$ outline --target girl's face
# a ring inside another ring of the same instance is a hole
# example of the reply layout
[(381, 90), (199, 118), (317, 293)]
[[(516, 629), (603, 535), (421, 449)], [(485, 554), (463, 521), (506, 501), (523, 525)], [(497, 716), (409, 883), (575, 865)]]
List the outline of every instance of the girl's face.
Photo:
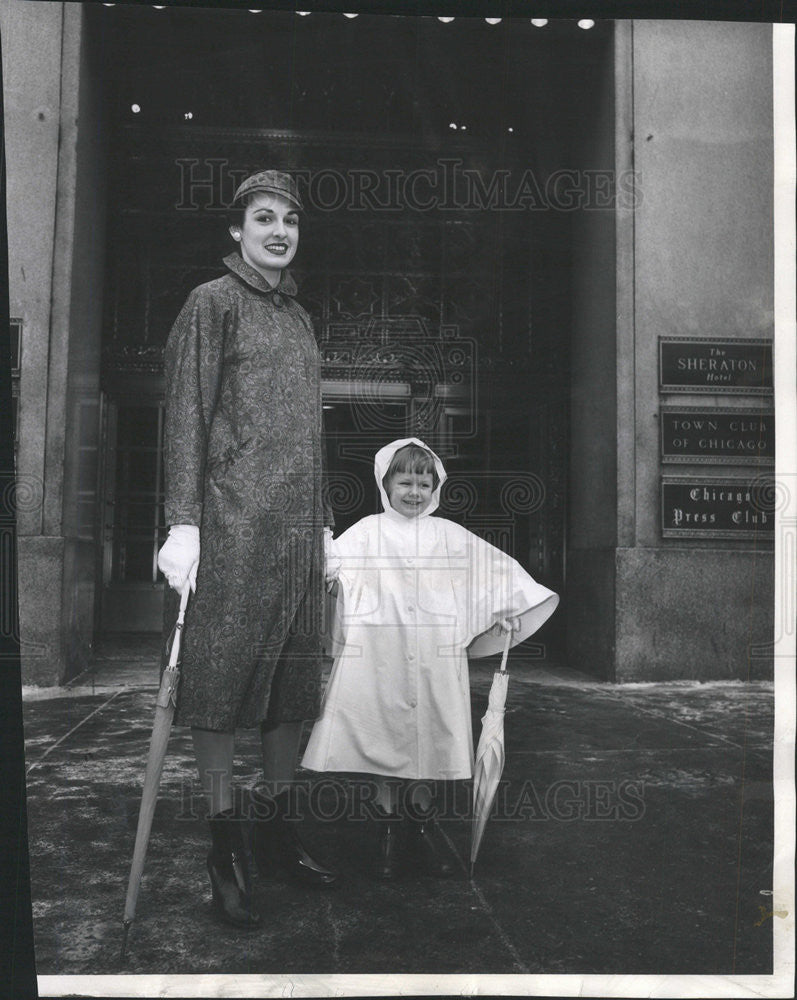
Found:
[(390, 504), (393, 508), (407, 518), (417, 517), (428, 508), (432, 498), (433, 490), (433, 479), (430, 473), (409, 473), (396, 472), (388, 482), (386, 490)]
[(299, 219), (297, 211), (293, 204), (280, 195), (268, 192), (257, 192), (251, 199), (245, 210), (243, 226), (230, 226), (230, 233), (240, 245), (243, 259), (254, 268), (274, 287), (279, 282), (281, 274), (294, 257), (298, 246), (299, 232)]

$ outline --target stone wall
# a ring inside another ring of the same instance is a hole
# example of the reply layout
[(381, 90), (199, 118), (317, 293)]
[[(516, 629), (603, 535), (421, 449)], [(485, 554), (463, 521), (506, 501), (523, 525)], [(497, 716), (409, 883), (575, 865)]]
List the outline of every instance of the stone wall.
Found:
[(86, 665), (92, 642), (96, 525), (79, 510), (81, 497), (95, 507), (104, 206), (102, 150), (98, 92), (91, 59), (87, 13), (79, 4), (17, 3), (0, 6), (4, 63), (10, 301), (10, 314), (23, 320), (20, 396), (18, 474), (25, 488), (18, 506), (19, 599), (24, 683), (59, 684)]
[[(661, 539), (659, 523), (659, 405), (700, 406), (761, 405), (760, 399), (658, 393), (658, 336), (689, 336), (725, 339), (773, 336), (773, 220), (772, 29), (766, 24), (640, 21), (633, 26), (633, 102), (634, 162), (641, 197), (634, 219), (634, 363), (635, 535), (632, 549), (618, 551), (617, 679), (675, 677), (707, 679), (771, 676), (771, 660), (750, 657), (750, 647), (771, 639), (774, 596), (774, 560), (767, 542)], [(756, 477), (757, 468), (713, 466), (710, 473)]]
[[(662, 466), (659, 453), (660, 406), (761, 406), (760, 398), (659, 393), (658, 337), (687, 336), (725, 339), (773, 336), (772, 178), (773, 174), (771, 27), (767, 25), (673, 21), (618, 22), (614, 65), (616, 110), (615, 159), (618, 172), (631, 165), (635, 173), (636, 211), (616, 213), (616, 282), (597, 268), (608, 252), (609, 232), (604, 222), (585, 222), (592, 234), (593, 270), (580, 268), (573, 327), (575, 400), (572, 436), (584, 458), (573, 456), (571, 481), (572, 545), (569, 573), (569, 598), (593, 602), (597, 593), (611, 596), (571, 620), (571, 665), (611, 680), (771, 677), (772, 659), (750, 653), (772, 639), (774, 566), (771, 542), (662, 538), (660, 524), (660, 476), (667, 471), (699, 475), (706, 467)], [(709, 474), (755, 478), (758, 468), (715, 465)], [(579, 401), (594, 382), (594, 413)], [(605, 335), (609, 309), (614, 307), (612, 338)], [(617, 376), (608, 389), (605, 374), (611, 365)], [(616, 434), (609, 438), (608, 420), (616, 420)], [(602, 163), (606, 153), (599, 147), (594, 154)], [(596, 610), (602, 620), (589, 621)]]

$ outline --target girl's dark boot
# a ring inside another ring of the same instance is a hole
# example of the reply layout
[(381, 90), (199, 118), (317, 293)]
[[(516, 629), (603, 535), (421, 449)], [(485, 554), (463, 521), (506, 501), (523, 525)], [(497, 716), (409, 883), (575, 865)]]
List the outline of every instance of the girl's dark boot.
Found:
[(402, 817), (398, 814), (380, 810), (380, 814), (377, 820), (379, 831), (379, 852), (376, 870), (376, 877), (382, 881), (393, 881), (398, 877), (402, 864), (404, 852), (405, 831)]
[(310, 887), (325, 888), (333, 886), (337, 880), (337, 873), (311, 856), (300, 838), (297, 819), (290, 819), (293, 791), (290, 787), (272, 797), (267, 797), (262, 792), (252, 791), (252, 849), (258, 870), (262, 874), (268, 874), (276, 863), (291, 877)]
[(426, 874), (439, 878), (450, 877), (454, 872), (453, 860), (449, 847), (433, 814), (430, 812), (426, 814), (415, 814), (408, 823), (408, 848), (419, 862)]
[(207, 857), (207, 866), (212, 888), (214, 912), (225, 922), (243, 929), (253, 929), (260, 925), (261, 917), (254, 907), (250, 874), (241, 821), (231, 808), (208, 819), (213, 846)]

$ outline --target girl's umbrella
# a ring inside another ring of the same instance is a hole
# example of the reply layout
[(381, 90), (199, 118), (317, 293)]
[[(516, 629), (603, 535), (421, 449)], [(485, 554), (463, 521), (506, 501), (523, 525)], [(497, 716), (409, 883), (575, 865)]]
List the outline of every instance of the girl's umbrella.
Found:
[(124, 915), (124, 934), (120, 959), (124, 961), (129, 928), (135, 916), (136, 906), (167, 744), (169, 738), (176, 701), (176, 693), (180, 675), (179, 662), (182, 632), (191, 583), (187, 582), (181, 596), (179, 612), (173, 635), (168, 665), (163, 673), (156, 703), (155, 715), (148, 756), (132, 862), (128, 885)]
[(476, 753), (474, 772), (474, 805), (470, 859), (470, 877), (473, 878), (473, 869), (505, 762), (504, 739), (504, 718), (508, 681), (506, 664), (512, 637), (511, 627), (506, 635), (500, 669), (495, 673), (489, 694), (487, 711), (482, 719), (482, 730)]

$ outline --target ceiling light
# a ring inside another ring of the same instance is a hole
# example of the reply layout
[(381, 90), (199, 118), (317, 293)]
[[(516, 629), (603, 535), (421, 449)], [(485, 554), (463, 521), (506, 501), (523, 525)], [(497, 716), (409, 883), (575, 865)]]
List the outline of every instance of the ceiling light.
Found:
[(343, 16), (347, 18), (351, 19), (355, 18), (359, 16), (358, 13), (346, 13), (344, 12)]
[(131, 109), (132, 113), (136, 114), (140, 113), (141, 109), (139, 105), (135, 103), (131, 105)]
[(296, 14), (303, 17), (305, 16), (309, 16), (311, 12), (309, 11), (296, 11)]
[(578, 21), (578, 27), (586, 30), (590, 29), (595, 26), (595, 21), (590, 19), (582, 19)]
[(184, 113), (184, 119), (188, 120), (192, 120), (193, 118), (193, 113), (190, 111)]
[(514, 131), (513, 127), (508, 127), (507, 130), (509, 133), (513, 133)]
[(500, 23), (502, 19), (500, 18), (485, 18), (486, 23), (493, 25)]
[(457, 129), (457, 127), (456, 123), (452, 122), (450, 123), (449, 124), (449, 128), (455, 130)]
[(440, 22), (444, 23), (448, 23), (453, 22), (455, 18), (451, 16), (443, 17), (444, 16), (440, 16), (437, 18)]
[(540, 18), (535, 19), (531, 19), (531, 24), (536, 27), (542, 28), (548, 24), (548, 19)]

